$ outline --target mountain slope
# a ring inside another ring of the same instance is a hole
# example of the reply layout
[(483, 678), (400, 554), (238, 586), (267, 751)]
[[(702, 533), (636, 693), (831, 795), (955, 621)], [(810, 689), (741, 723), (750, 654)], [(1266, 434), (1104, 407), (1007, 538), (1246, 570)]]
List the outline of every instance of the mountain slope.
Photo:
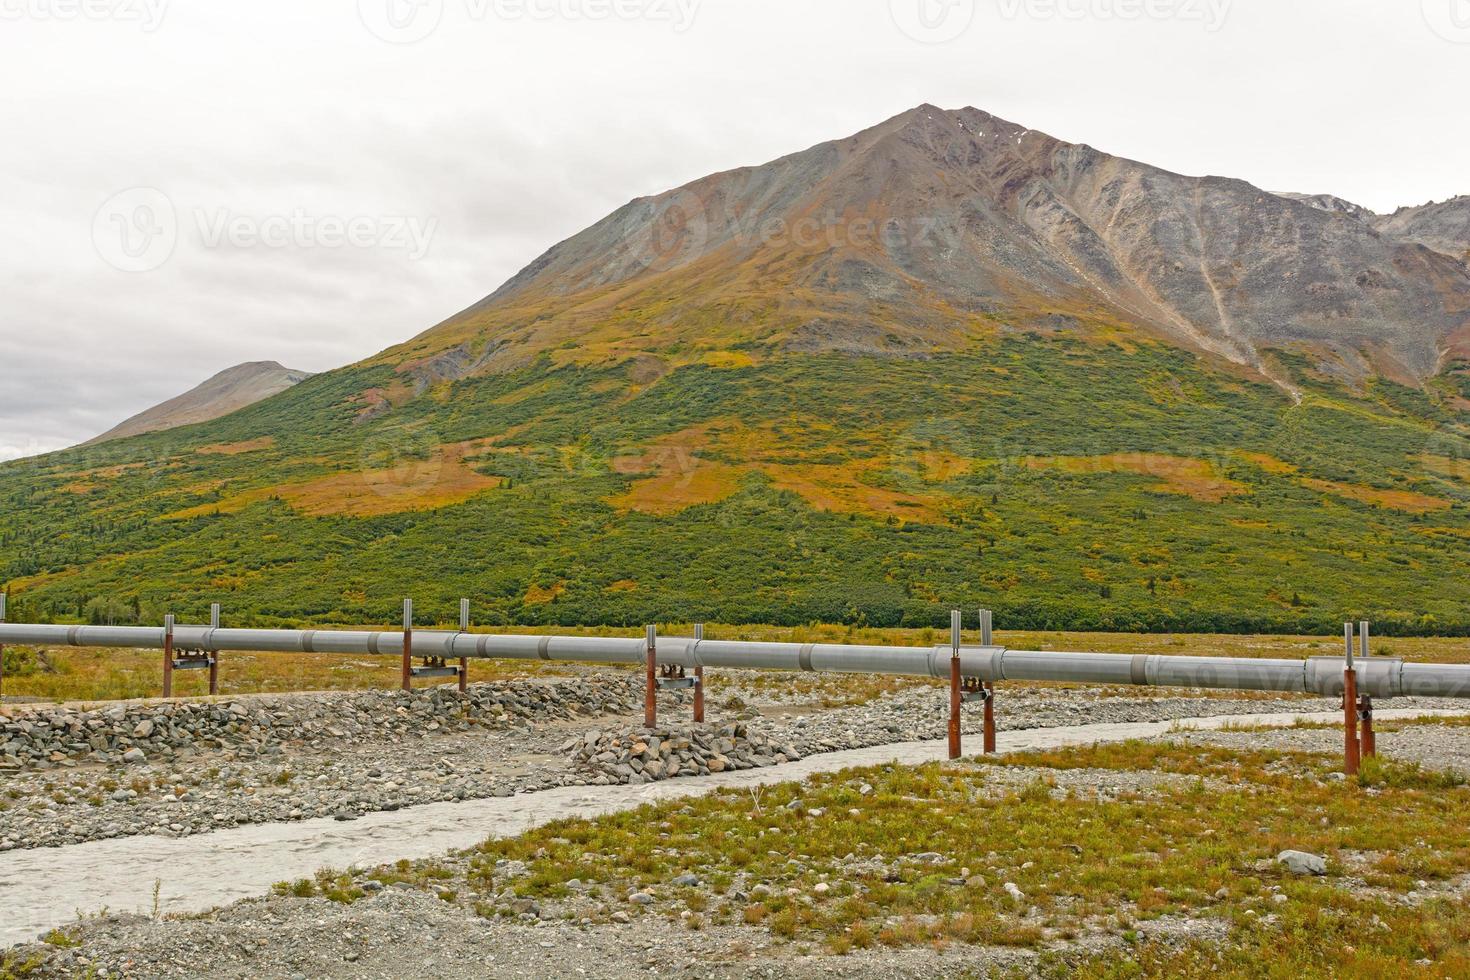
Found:
[(950, 607), (992, 606), (1006, 627), (1329, 631), (1348, 617), (1372, 617), (1382, 632), (1470, 632), (1470, 363), (1457, 353), (1465, 329), (1466, 271), (1452, 257), (1235, 180), (1183, 177), (1021, 129), (978, 111), (921, 108), (852, 137), (635, 202), (549, 251), (481, 303), (404, 344), (213, 421), (0, 467), (0, 570), (17, 617), (156, 622), (165, 611), (194, 619), (222, 600), (231, 624), (388, 622), (406, 594), (428, 618), (455, 618), (460, 595), (473, 598), (478, 623), (637, 625), (675, 620), (945, 624)]
[[(765, 349), (908, 354), (963, 347), (973, 316), (1000, 312), (1023, 323), (1047, 325), (1059, 317), (1092, 317), (1122, 323), (1259, 370), (1266, 348), (1297, 345), (1340, 360), (1356, 375), (1367, 362), (1416, 381), (1434, 374), (1470, 331), (1470, 275), (1460, 263), (1376, 232), (1349, 214), (1333, 214), (1229, 179), (1185, 177), (1067, 143), (970, 108), (950, 113), (926, 105), (864, 132), (757, 167), (723, 173), (628, 205), (542, 256), (483, 302), (389, 354), (413, 367), (452, 351), (456, 375), (521, 366), (540, 352), (577, 344), (588, 359), (683, 344), (706, 348), (737, 341)], [(646, 341), (621, 330), (629, 311), (645, 311)], [(718, 335), (705, 329), (712, 317), (724, 321)]]
[(1447, 201), (1408, 208), (1402, 208), (1392, 214), (1378, 217), (1373, 224), (1383, 234), (1402, 240), (1416, 242), (1470, 264), (1470, 196), (1460, 196)]
[(1355, 203), (1331, 194), (1313, 194), (1278, 192), (1277, 196), (1309, 205), (1323, 211), (1348, 215), (1370, 224), (1378, 217), (1373, 211)]
[(189, 391), (138, 414), (84, 444), (90, 445), (212, 420), (231, 413), (288, 389), (311, 376), (308, 372), (290, 370), (273, 361), (245, 363), (222, 371)]

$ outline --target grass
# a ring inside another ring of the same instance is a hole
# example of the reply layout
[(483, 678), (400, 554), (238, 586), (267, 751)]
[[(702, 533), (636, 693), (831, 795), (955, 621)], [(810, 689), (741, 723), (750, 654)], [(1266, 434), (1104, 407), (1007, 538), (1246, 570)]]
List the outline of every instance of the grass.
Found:
[[(515, 915), (517, 901), (534, 901), (558, 914), (606, 922), (614, 909), (666, 919), (673, 928), (752, 928), (776, 941), (840, 954), (876, 947), (975, 945), (1033, 950), (1044, 971), (1093, 978), (1204, 976), (1375, 977), (1470, 975), (1470, 909), (1454, 890), (1470, 868), (1470, 843), (1461, 832), (1470, 816), (1470, 789), (1459, 779), (1386, 759), (1377, 760), (1358, 785), (1328, 780), (1336, 759), (1298, 752), (1248, 751), (1159, 743), (1119, 743), (974, 762), (851, 770), (755, 791), (731, 790), (588, 820), (564, 820), (439, 861), (404, 862), (367, 873), (384, 884), (406, 882), (457, 903), (460, 894), (500, 894), (475, 906), (481, 916)], [(1175, 778), (1117, 797), (1065, 792), (1047, 771), (1153, 771)], [(1225, 943), (1174, 945), (1137, 938), (1162, 917), (1213, 921), (1229, 933)], [(280, 893), (355, 901), (363, 876), (325, 871), (314, 879), (277, 886)], [(1272, 859), (1286, 848), (1326, 855), (1330, 873), (1324, 878), (1294, 879)], [(1067, 943), (1083, 935), (1112, 936), (1110, 951), (1088, 959)], [(1019, 790), (991, 781), (1002, 768), (1021, 771)], [(623, 901), (634, 890), (656, 897), (645, 910)], [(506, 879), (503, 862), (523, 862), (526, 874)], [(684, 873), (699, 876), (698, 889), (673, 884)], [(1003, 887), (1009, 881), (1025, 894), (1018, 902)]]

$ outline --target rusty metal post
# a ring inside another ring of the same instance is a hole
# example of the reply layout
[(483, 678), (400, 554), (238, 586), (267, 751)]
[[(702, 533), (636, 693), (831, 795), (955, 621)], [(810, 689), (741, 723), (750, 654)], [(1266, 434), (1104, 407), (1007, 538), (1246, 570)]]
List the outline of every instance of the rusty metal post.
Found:
[(1359, 698), (1359, 716), (1361, 723), (1361, 733), (1360, 738), (1361, 758), (1371, 758), (1376, 756), (1376, 736), (1373, 725), (1373, 709), (1372, 698), (1366, 694)]
[[(218, 651), (204, 651), (209, 660), (209, 693), (212, 697), (218, 694), (218, 687), (219, 655)], [(221, 622), (221, 605), (214, 602), (211, 606), (211, 630), (219, 629)]]
[[(1376, 757), (1376, 735), (1373, 725), (1373, 705), (1371, 695), (1364, 694), (1359, 697), (1359, 718), (1361, 723), (1360, 744), (1360, 758)], [(1370, 644), (1370, 623), (1366, 619), (1359, 623), (1358, 633), (1360, 657), (1366, 661), (1371, 657)]]
[[(4, 644), (0, 642), (0, 699), (3, 699), (4, 691)], [(6, 621), (6, 609), (8, 594), (4, 592), (0, 592), (0, 625)]]
[[(702, 664), (696, 663), (695, 670), (695, 677), (693, 719), (695, 723), (704, 723), (705, 719), (704, 672)], [(696, 624), (694, 628), (695, 649), (697, 661), (697, 644), (704, 640), (704, 624)]]
[[(996, 685), (993, 680), (986, 685), (987, 696), (984, 701), (983, 742), (983, 753), (988, 754), (996, 754), (996, 736), (994, 708)], [(990, 647), (993, 643), (992, 610), (980, 610), (982, 646)]]
[(657, 728), (657, 659), (656, 650), (657, 628), (654, 624), (646, 627), (646, 681), (644, 727), (650, 729)]
[(961, 721), (961, 665), (960, 654), (962, 613), (955, 609), (951, 614), (951, 642), (952, 654), (950, 664), (950, 711), (948, 725), (948, 758), (952, 760), (960, 759), (962, 752)]
[[(460, 633), (468, 633), (470, 625), (470, 601), (467, 597), (461, 600), (460, 615)], [(462, 656), (459, 660), (459, 681), (458, 686), (461, 693), (467, 693), (468, 658)]]
[(1350, 777), (1358, 774), (1360, 763), (1360, 746), (1358, 736), (1358, 713), (1356, 671), (1354, 667), (1354, 657), (1353, 626), (1348, 622), (1345, 626), (1345, 648), (1344, 693), (1343, 697), (1345, 724), (1345, 773)]
[(405, 598), (403, 608), (403, 638), (401, 668), (401, 686), (403, 691), (407, 692), (412, 690), (412, 637), (413, 607), (412, 600)]
[(173, 650), (174, 618), (173, 614), (166, 614), (164, 620), (163, 678), (163, 698), (169, 698), (173, 697), (173, 672), (174, 654)]

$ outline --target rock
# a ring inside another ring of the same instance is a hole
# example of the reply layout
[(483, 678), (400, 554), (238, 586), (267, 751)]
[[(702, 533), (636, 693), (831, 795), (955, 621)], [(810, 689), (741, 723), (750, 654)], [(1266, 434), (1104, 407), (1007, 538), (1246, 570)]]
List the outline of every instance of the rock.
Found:
[(632, 904), (640, 906), (651, 906), (655, 901), (653, 896), (646, 893), (639, 892), (633, 894), (628, 897), (628, 901)]
[(673, 879), (672, 884), (679, 887), (696, 887), (700, 885), (701, 881), (699, 877), (691, 873), (686, 873)]
[(1013, 882), (1005, 882), (1002, 887), (1013, 900), (1019, 902), (1024, 901), (1025, 895), (1019, 887)]
[(132, 764), (139, 764), (146, 761), (146, 754), (140, 749), (135, 747), (125, 752), (122, 758), (125, 763)]
[(1302, 876), (1323, 876), (1327, 874), (1327, 865), (1324, 858), (1301, 851), (1287, 850), (1278, 855), (1276, 861), (1283, 866), (1292, 874)]

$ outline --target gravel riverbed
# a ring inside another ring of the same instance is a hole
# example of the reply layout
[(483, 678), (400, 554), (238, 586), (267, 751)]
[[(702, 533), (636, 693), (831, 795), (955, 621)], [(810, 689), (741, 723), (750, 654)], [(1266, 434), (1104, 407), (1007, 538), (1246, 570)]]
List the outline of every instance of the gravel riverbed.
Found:
[[(642, 730), (639, 680), (621, 671), (473, 689), (465, 700), (452, 690), (238, 699), (235, 718), (273, 717), (255, 736), (185, 740), (130, 764), (115, 756), (0, 775), (0, 849), (34, 848), (139, 834), (186, 836), (230, 826), (331, 816), (347, 821), (369, 812), (440, 802), (708, 771), (710, 754), (621, 774), (621, 758), (595, 760), (617, 742), (632, 747)], [(839, 957), (773, 940), (765, 929), (722, 924), (693, 932), (582, 897), (486, 918), (467, 901), (446, 902), (432, 891), (398, 884), (345, 907), (319, 898), (266, 897), (239, 902), (209, 917), (157, 920), (128, 914), (89, 920), (72, 930), (79, 946), (16, 948), (11, 957), (41, 957), (40, 976), (171, 977), (586, 976), (668, 975), (873, 978), (972, 975), (1035, 963), (1036, 952), (969, 948), (860, 951)], [(856, 706), (831, 708), (742, 687), (737, 673), (709, 704), (710, 750), (745, 751), (751, 765), (778, 766), (785, 758), (943, 737), (947, 716), (947, 690), (919, 684)], [(1220, 698), (1189, 692), (1170, 697), (1034, 687), (1002, 688), (996, 705), (999, 726), (1011, 730), (1245, 714), (1333, 710), (1335, 703), (1320, 699)], [(1383, 735), (1395, 753), (1434, 766), (1470, 770), (1470, 739), (1428, 724)], [(1270, 732), (1180, 732), (1172, 738), (1256, 748), (1266, 743), (1329, 753), (1340, 746), (1340, 732), (1290, 729)], [(1161, 774), (1083, 771), (1048, 774), (1058, 793), (1145, 794), (1177, 780)], [(1099, 929), (1066, 938), (1052, 953), (1079, 957), (1118, 945), (1120, 937)], [(662, 695), (661, 718), (674, 741), (689, 727), (688, 693)], [(1198, 938), (1222, 929), (1215, 921), (1162, 920), (1149, 926), (1154, 935)], [(1017, 768), (996, 770), (994, 792), (1015, 789), (1039, 774)], [(983, 709), (976, 703), (965, 708), (966, 749), (973, 751)], [(147, 704), (117, 723), (123, 728), (157, 716), (161, 706)], [(1393, 708), (1464, 707), (1457, 702), (1395, 701)]]
[[(47, 729), (84, 728), (100, 716), (113, 731), (136, 731), (147, 725), (149, 740), (130, 738), (109, 750), (108, 760), (58, 763), (0, 776), (0, 852), (136, 835), (185, 836), (250, 823), (272, 823), (327, 817), (349, 820), (367, 813), (437, 802), (515, 795), (559, 786), (641, 781), (652, 776), (591, 767), (572, 756), (569, 738), (642, 726), (639, 680), (620, 671), (581, 677), (472, 686), (466, 698), (449, 687), (420, 691), (258, 697), (196, 705), (130, 705), (88, 712), (18, 711), (7, 728), (48, 719)], [(944, 737), (947, 724), (947, 691), (920, 684), (857, 706), (827, 709), (740, 688), (738, 675), (706, 712), (712, 726), (740, 722), (769, 751), (748, 753), (734, 768), (775, 765), (814, 754)], [(1091, 691), (1037, 688), (1002, 689), (997, 701), (997, 726), (1007, 730), (1242, 714), (1331, 710), (1335, 703), (1319, 699), (1262, 700), (1197, 696), (1099, 696)], [(661, 720), (673, 725), (689, 724), (689, 694), (661, 695)], [(193, 718), (227, 717), (223, 725), (206, 721), (208, 735), (193, 737), (188, 726), (168, 723), (186, 707)], [(982, 706), (966, 704), (963, 729), (969, 737), (980, 733)], [(1454, 702), (1395, 701), (1395, 707), (1455, 707)], [(150, 746), (141, 762), (121, 761), (141, 740)], [(693, 765), (684, 774), (708, 773), (708, 766)], [(680, 775), (678, 766), (657, 778)]]

